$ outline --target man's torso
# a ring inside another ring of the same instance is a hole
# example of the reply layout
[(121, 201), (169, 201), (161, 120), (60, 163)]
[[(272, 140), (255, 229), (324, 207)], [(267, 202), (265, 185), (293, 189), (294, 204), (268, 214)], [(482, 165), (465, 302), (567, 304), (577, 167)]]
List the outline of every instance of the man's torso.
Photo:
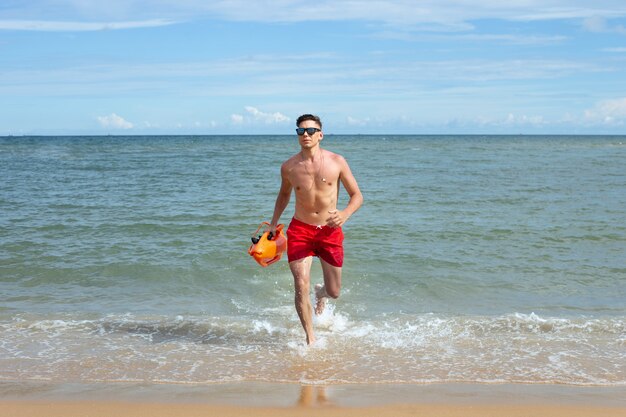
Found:
[(292, 186), (296, 197), (295, 212), (294, 217), (305, 223), (317, 225), (326, 223), (329, 211), (336, 210), (341, 169), (340, 165), (337, 160), (339, 156), (331, 152), (320, 149), (321, 154), (316, 156), (315, 162), (304, 160), (300, 152), (287, 161), (288, 179)]

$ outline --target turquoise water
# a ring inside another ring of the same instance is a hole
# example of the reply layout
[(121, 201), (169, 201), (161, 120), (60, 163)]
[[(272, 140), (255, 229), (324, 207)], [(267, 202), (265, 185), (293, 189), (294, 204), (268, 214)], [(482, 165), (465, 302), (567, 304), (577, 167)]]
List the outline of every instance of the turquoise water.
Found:
[[(271, 216), (279, 183), (279, 164), (300, 149), (293, 136), (121, 137), (0, 137), (0, 380), (46, 380), (62, 382), (127, 381), (202, 383), (241, 381), (303, 382), (324, 384), (362, 382), (384, 383), (503, 382), (626, 385), (626, 137), (572, 136), (326, 136), (322, 145), (347, 157), (364, 195), (365, 205), (347, 222), (343, 293), (315, 323), (320, 343), (309, 350), (293, 306), (293, 287), (286, 259), (263, 270), (246, 253), (252, 232)], [(286, 223), (293, 210), (293, 201), (281, 220)], [(316, 263), (313, 270), (318, 281), (322, 271)]]

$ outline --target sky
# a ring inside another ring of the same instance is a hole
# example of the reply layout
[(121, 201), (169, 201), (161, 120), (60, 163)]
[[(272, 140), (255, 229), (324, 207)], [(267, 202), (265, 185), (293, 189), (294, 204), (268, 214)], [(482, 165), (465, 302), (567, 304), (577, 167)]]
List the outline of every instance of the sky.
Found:
[(295, 120), (302, 113), (320, 114), (327, 134), (626, 134), (626, 0), (325, 0), (311, 1), (289, 0), (106, 0), (0, 0), (0, 135), (294, 134)]

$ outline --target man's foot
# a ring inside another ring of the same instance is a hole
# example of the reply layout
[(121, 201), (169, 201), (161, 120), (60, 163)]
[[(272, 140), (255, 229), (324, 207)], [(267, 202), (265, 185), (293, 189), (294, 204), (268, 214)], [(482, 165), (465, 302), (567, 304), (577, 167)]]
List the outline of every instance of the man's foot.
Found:
[(327, 295), (324, 286), (321, 284), (316, 284), (314, 288), (315, 290), (316, 301), (315, 312), (318, 316), (322, 314), (325, 308), (327, 300)]

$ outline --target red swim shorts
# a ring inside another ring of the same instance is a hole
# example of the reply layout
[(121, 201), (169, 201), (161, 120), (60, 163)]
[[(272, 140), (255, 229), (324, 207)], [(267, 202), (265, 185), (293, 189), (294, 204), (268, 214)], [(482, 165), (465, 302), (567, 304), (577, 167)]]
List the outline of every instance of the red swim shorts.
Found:
[(287, 230), (287, 245), (288, 261), (290, 262), (310, 256), (317, 256), (331, 265), (337, 267), (342, 267), (344, 255), (343, 248), (343, 233), (340, 227), (335, 228), (327, 226), (317, 225), (311, 225), (293, 218)]

